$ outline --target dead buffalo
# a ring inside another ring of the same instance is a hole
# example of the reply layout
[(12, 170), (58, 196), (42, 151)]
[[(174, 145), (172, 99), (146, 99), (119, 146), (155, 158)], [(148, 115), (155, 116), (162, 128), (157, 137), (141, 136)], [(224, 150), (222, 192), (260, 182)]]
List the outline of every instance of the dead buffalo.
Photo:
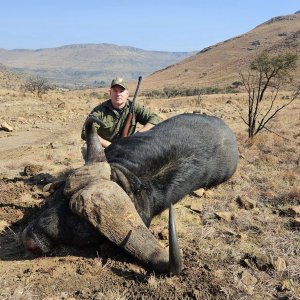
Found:
[[(95, 230), (128, 252), (141, 262), (158, 272), (170, 273), (179, 273), (182, 267), (174, 224), (172, 206), (186, 195), (197, 189), (215, 186), (229, 179), (236, 170), (238, 158), (238, 151), (235, 136), (222, 120), (212, 116), (188, 114), (183, 114), (171, 118), (159, 124), (149, 131), (118, 140), (109, 146), (104, 152), (100, 145), (96, 131), (93, 123), (98, 121), (92, 117), (88, 118), (86, 122), (87, 153), (86, 164), (72, 173), (67, 179), (63, 187), (61, 196), (68, 207), (64, 210), (79, 224), (82, 224), (85, 239), (80, 239), (82, 244), (94, 239)], [(76, 243), (80, 235), (79, 231), (63, 228), (68, 226), (67, 221), (69, 217), (59, 216), (59, 209), (55, 210), (56, 225), (50, 224), (51, 213), (44, 212), (49, 219), (44, 223), (42, 215), (25, 229), (22, 235), (23, 243), (28, 250), (45, 253), (56, 243), (63, 242), (63, 237), (65, 233), (69, 235), (68, 239)], [(169, 233), (170, 253), (166, 251), (154, 237), (148, 228), (153, 217), (170, 207)], [(72, 212), (68, 211), (69, 206)]]

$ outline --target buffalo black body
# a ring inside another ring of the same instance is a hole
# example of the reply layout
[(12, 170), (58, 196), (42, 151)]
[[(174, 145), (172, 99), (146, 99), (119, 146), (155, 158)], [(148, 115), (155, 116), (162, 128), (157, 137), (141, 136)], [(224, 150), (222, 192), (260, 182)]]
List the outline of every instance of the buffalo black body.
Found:
[[(149, 226), (153, 217), (169, 207), (170, 203), (175, 203), (194, 190), (201, 188), (207, 188), (218, 185), (231, 177), (237, 167), (238, 157), (238, 151), (235, 136), (223, 121), (215, 117), (203, 115), (183, 114), (171, 118), (159, 124), (147, 132), (139, 133), (116, 141), (104, 150), (107, 160), (111, 167), (111, 180), (119, 184), (132, 200), (137, 211), (145, 224)], [(23, 231), (24, 241), (31, 239), (39, 240), (46, 245), (41, 250), (47, 253), (56, 243), (64, 243), (84, 245), (97, 240), (95, 236), (99, 235), (89, 223), (72, 214), (68, 207), (68, 201), (60, 191), (56, 196), (56, 200), (35, 220)]]
[(189, 114), (184, 114), (169, 119), (155, 126), (152, 130), (142, 133), (138, 133), (128, 138), (119, 140), (108, 147), (105, 152), (107, 159), (113, 170), (119, 170), (129, 182), (129, 188), (116, 176), (114, 180), (130, 193), (134, 203), (145, 224), (149, 225), (153, 217), (168, 207), (170, 203), (175, 203), (194, 190), (201, 188), (207, 188), (218, 185), (230, 178), (236, 169), (238, 158), (238, 152), (236, 140), (233, 133), (221, 119), (212, 116)]

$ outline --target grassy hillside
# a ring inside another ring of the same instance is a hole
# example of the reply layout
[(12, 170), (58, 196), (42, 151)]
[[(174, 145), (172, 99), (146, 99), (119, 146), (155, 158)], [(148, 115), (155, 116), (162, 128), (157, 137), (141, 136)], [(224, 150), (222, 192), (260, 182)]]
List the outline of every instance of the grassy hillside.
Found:
[[(234, 81), (239, 80), (239, 72), (245, 70), (251, 61), (263, 50), (268, 50), (275, 53), (288, 51), (296, 53), (300, 53), (300, 14), (287, 15), (289, 16), (276, 17), (258, 26), (249, 32), (204, 49), (198, 53), (178, 63), (156, 72), (149, 76), (144, 80), (142, 88), (145, 90), (152, 90), (156, 89), (160, 90), (166, 87), (198, 88), (199, 87), (223, 87), (230, 86)], [(300, 66), (296, 74), (299, 78), (300, 74)]]

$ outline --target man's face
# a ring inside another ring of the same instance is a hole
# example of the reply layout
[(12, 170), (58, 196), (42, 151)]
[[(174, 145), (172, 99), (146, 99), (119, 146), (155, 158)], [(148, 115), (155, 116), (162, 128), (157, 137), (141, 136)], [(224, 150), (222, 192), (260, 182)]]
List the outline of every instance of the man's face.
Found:
[(123, 108), (125, 105), (129, 95), (128, 90), (127, 90), (122, 87), (118, 85), (114, 85), (110, 90), (110, 96), (112, 103), (113, 107), (119, 109)]

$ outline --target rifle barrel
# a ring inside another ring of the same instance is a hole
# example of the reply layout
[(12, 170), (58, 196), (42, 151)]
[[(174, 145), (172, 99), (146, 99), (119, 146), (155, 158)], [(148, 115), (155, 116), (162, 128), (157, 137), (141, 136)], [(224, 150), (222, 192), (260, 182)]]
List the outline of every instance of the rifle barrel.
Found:
[(132, 102), (131, 109), (130, 107), (130, 112), (134, 111), (133, 110), (134, 105), (138, 92), (142, 78), (142, 76), (139, 76), (138, 79), (138, 81), (134, 96)]
[(139, 76), (138, 81), (138, 83), (135, 92), (132, 102), (132, 104), (130, 108), (129, 113), (124, 124), (123, 129), (121, 135), (121, 137), (127, 137), (128, 135), (130, 126), (132, 121), (133, 115), (133, 110), (135, 102), (139, 88), (142, 78), (142, 76)]

